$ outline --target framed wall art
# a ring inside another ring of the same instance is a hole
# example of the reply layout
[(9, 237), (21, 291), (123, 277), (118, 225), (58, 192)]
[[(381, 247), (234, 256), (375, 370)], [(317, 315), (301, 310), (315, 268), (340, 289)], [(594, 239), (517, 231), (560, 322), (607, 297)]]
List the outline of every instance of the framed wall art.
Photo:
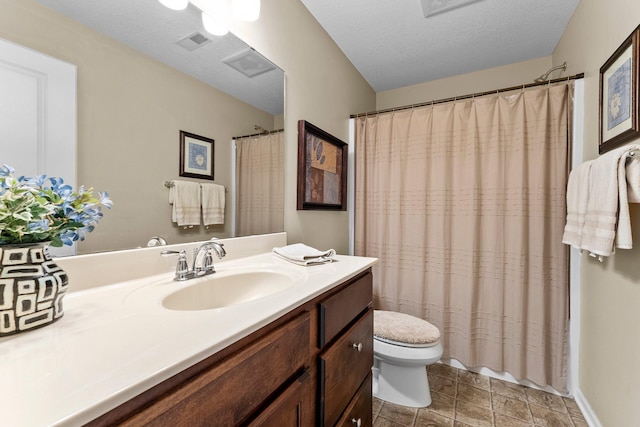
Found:
[(179, 176), (187, 177), (214, 180), (214, 141), (215, 140), (180, 130), (180, 151)]
[(599, 78), (599, 92), (600, 96), (599, 109), (599, 154), (604, 153), (633, 138), (640, 136), (638, 124), (638, 104), (639, 100), (638, 79), (638, 72), (640, 27), (637, 27), (600, 69)]
[(304, 210), (346, 210), (347, 174), (347, 144), (319, 128), (304, 120), (299, 120), (298, 125), (298, 155), (297, 210)]

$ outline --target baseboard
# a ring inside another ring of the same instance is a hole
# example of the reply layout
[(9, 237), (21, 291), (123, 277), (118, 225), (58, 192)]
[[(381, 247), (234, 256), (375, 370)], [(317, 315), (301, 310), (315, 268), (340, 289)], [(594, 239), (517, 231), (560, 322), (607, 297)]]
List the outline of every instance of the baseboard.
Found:
[(574, 391), (574, 398), (584, 417), (589, 426), (590, 427), (602, 427), (602, 425), (589, 403), (588, 401), (579, 388)]

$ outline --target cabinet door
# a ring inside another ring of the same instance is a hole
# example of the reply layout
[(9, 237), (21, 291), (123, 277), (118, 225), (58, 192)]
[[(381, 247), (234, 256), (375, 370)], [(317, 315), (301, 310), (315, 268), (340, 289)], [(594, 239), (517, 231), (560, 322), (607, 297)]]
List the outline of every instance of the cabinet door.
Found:
[(373, 310), (369, 309), (363, 316), (320, 356), (319, 370), (320, 374), (320, 424), (327, 426), (334, 425), (360, 387), (366, 377), (370, 374), (373, 363)]
[(371, 427), (373, 421), (372, 410), (372, 405), (373, 401), (372, 394), (372, 378), (370, 373), (369, 375), (358, 391), (358, 392), (347, 408), (345, 412), (336, 425), (336, 426), (347, 427)]
[(313, 405), (313, 397), (310, 376), (310, 370), (307, 369), (283, 392), (263, 411), (259, 415), (255, 420), (248, 424), (251, 427), (261, 426), (270, 427), (304, 427), (312, 425), (314, 420)]

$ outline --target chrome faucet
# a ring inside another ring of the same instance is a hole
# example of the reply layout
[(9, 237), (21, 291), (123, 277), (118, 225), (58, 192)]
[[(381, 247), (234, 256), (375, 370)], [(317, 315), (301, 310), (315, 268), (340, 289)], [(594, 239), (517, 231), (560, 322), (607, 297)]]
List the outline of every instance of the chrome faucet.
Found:
[(166, 246), (167, 244), (166, 240), (163, 237), (159, 236), (153, 236), (147, 243), (147, 247), (160, 246)]
[[(200, 276), (208, 274), (215, 273), (215, 270), (213, 264), (213, 259), (211, 253), (213, 249), (220, 260), (227, 255), (223, 244), (213, 241), (208, 242), (204, 243), (198, 248), (194, 250), (193, 264), (191, 270), (195, 276)], [(199, 254), (204, 251), (204, 259), (199, 266), (198, 264)]]
[[(215, 251), (220, 260), (226, 255), (223, 244), (211, 241), (203, 243), (200, 247), (194, 249), (193, 264), (190, 270), (188, 266), (186, 251), (184, 250), (177, 251), (173, 250), (167, 250), (161, 251), (161, 255), (175, 254), (179, 254), (174, 281), (183, 281), (215, 273), (211, 251)], [(201, 252), (204, 252), (204, 259), (198, 264), (199, 257)]]

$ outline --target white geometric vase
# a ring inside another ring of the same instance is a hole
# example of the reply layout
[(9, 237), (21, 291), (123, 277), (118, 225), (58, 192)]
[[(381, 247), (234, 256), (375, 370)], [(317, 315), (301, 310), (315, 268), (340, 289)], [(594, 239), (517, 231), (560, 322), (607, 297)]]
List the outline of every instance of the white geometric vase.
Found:
[(68, 276), (51, 258), (48, 252), (49, 241), (40, 243), (0, 245), (0, 337), (11, 335), (36, 329), (50, 324), (60, 319), (64, 315), (62, 301), (68, 287)]

